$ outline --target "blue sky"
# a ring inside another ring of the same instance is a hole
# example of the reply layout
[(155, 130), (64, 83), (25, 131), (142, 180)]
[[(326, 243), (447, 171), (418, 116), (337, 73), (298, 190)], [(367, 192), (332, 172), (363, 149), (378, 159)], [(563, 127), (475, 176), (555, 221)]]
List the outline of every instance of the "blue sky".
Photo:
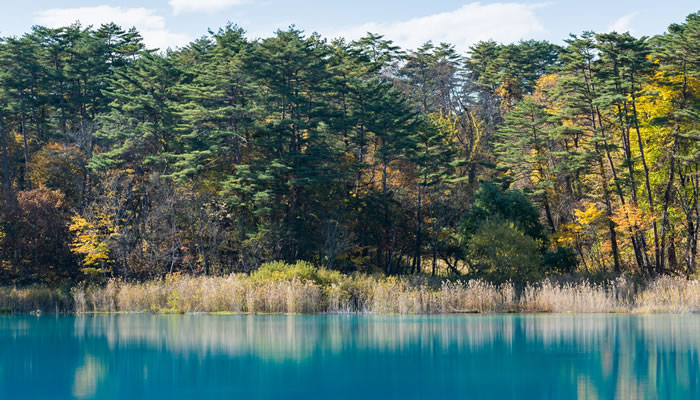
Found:
[(584, 30), (605, 31), (629, 31), (637, 35), (651, 35), (664, 32), (669, 23), (682, 22), (687, 14), (698, 10), (697, 2), (684, 0), (649, 1), (645, 0), (588, 0), (584, 1), (558, 0), (485, 1), (475, 2), (455, 0), (355, 0), (351, 1), (329, 0), (160, 0), (154, 1), (18, 0), (5, 4), (0, 19), (0, 36), (21, 35), (33, 25), (60, 26), (79, 20), (85, 25), (102, 23), (111, 20), (123, 26), (137, 26), (149, 46), (162, 48), (180, 46), (205, 33), (208, 28), (216, 29), (230, 21), (246, 29), (251, 37), (265, 37), (292, 24), (308, 32), (316, 31), (326, 36), (356, 39), (368, 31), (379, 33), (407, 48), (413, 48), (428, 40), (453, 42), (463, 52), (475, 41), (490, 39), (507, 42), (533, 38), (559, 42), (571, 32), (578, 33)]

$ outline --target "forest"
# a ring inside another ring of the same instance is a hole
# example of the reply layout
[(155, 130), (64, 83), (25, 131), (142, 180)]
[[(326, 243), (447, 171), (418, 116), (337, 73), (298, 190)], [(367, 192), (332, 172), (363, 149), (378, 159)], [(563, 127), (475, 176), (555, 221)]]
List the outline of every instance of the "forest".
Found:
[(523, 284), (553, 277), (581, 277), (592, 281), (627, 276), (649, 279), (667, 275), (695, 279), (700, 223), (700, 13), (694, 13), (655, 37), (636, 37), (620, 32), (571, 34), (560, 45), (532, 39), (510, 44), (482, 40), (462, 55), (453, 44), (429, 42), (414, 50), (402, 49), (383, 36), (370, 33), (358, 41), (332, 40), (291, 27), (268, 38), (249, 40), (241, 27), (231, 24), (175, 50), (147, 49), (138, 31), (109, 24), (96, 27), (77, 24), (58, 29), (35, 26), (23, 36), (0, 38), (0, 176), (0, 286), (105, 284), (112, 279), (139, 283), (178, 275), (219, 277), (234, 274), (254, 274), (261, 265), (281, 261), (265, 273), (284, 274), (284, 265), (303, 262), (333, 273), (393, 277), (417, 276), (483, 280), (492, 284)]

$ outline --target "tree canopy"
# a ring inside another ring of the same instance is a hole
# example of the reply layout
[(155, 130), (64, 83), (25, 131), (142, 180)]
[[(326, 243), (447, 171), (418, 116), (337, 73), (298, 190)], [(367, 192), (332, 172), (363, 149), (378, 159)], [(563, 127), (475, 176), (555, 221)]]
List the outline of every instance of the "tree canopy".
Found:
[(250, 40), (243, 29), (231, 23), (179, 49), (160, 52), (147, 49), (138, 31), (109, 24), (94, 28), (75, 25), (54, 29), (37, 26), (23, 36), (0, 38), (0, 146), (2, 189), (0, 220), (0, 281), (12, 283), (96, 281), (113, 276), (140, 280), (179, 271), (195, 274), (250, 272), (264, 262), (301, 260), (347, 272), (484, 276), (495, 281), (538, 279), (548, 273), (696, 274), (699, 224), (700, 16), (695, 12), (657, 37), (635, 37), (626, 32), (572, 34), (562, 46), (535, 39), (507, 44), (480, 42), (461, 55), (453, 44), (428, 42), (416, 49), (401, 49), (382, 35), (370, 34), (358, 41), (328, 40), (292, 27), (264, 39)]

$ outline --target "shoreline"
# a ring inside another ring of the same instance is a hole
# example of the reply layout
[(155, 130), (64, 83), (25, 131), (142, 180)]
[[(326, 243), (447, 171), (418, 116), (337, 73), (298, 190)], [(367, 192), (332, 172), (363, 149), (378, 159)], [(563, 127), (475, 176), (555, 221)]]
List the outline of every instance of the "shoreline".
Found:
[(174, 275), (161, 279), (135, 283), (111, 280), (103, 286), (50, 288), (46, 286), (16, 287), (0, 287), (0, 314), (83, 314), (124, 313), (189, 314), (206, 313), (215, 315), (310, 314), (442, 315), (457, 314), (593, 314), (653, 314), (664, 313), (679, 314), (700, 312), (700, 281), (666, 276), (639, 284), (623, 277), (597, 285), (586, 281), (570, 283), (547, 280), (517, 288), (511, 283), (497, 285), (480, 280), (458, 281), (428, 279), (424, 277), (388, 277), (357, 274), (349, 275), (320, 269), (307, 276), (260, 277), (255, 275), (235, 274), (217, 277)]
[(485, 312), (456, 312), (434, 313), (410, 313), (406, 314), (394, 313), (348, 312), (288, 313), (277, 313), (261, 312), (257, 313), (239, 312), (210, 312), (204, 311), (176, 313), (167, 313), (140, 311), (91, 311), (77, 312), (73, 311), (65, 312), (1, 312), (0, 317), (32, 317), (63, 316), (70, 317), (93, 316), (133, 316), (137, 315), (160, 316), (203, 316), (226, 317), (256, 317), (269, 316), (302, 317), (325, 316), (356, 316), (379, 317), (432, 317), (449, 316), (478, 317), (501, 316), (551, 316), (555, 317), (564, 316), (673, 316), (700, 316), (700, 310), (674, 312), (661, 310), (653, 311), (628, 310), (627, 311), (591, 312), (570, 312), (566, 311), (560, 312), (543, 311)]

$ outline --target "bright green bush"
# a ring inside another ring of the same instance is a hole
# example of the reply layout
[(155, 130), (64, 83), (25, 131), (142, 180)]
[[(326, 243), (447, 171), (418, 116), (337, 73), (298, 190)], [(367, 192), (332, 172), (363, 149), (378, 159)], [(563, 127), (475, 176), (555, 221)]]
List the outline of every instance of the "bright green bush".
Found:
[(303, 282), (310, 281), (319, 282), (318, 269), (311, 264), (305, 261), (298, 261), (294, 264), (289, 264), (283, 261), (276, 261), (262, 264), (258, 269), (251, 273), (251, 277), (254, 282), (267, 282), (290, 281), (296, 279)]
[(537, 241), (532, 237), (523, 233), (514, 223), (498, 218), (486, 220), (469, 239), (467, 245), (467, 260), (478, 272), (481, 277), (490, 281), (499, 282), (511, 281), (520, 283), (537, 280), (543, 276), (544, 260)]

